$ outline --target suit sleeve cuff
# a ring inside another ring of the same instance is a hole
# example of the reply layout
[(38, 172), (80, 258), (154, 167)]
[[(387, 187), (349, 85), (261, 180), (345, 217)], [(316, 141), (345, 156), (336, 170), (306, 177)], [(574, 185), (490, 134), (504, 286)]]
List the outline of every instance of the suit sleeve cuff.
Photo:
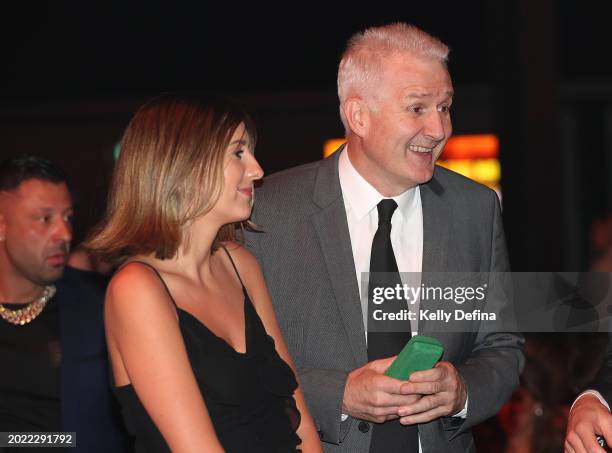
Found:
[(465, 404), (462, 410), (456, 414), (451, 417), (456, 417), (464, 419), (467, 417), (468, 404), (469, 400), (469, 395), (467, 395)]

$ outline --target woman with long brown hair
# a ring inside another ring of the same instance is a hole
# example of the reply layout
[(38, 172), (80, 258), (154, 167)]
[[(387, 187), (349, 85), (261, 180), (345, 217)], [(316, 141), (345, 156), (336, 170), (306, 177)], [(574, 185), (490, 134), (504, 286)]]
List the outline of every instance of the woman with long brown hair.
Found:
[(85, 245), (105, 259), (121, 263), (107, 290), (105, 310), (106, 333), (116, 393), (129, 431), (136, 437), (136, 450), (146, 452), (174, 451), (179, 452), (288, 452), (297, 450), (321, 452), (320, 441), (294, 373), (294, 367), (277, 322), (263, 277), (255, 258), (236, 241), (236, 233), (248, 225), (253, 199), (253, 183), (262, 177), (262, 171), (253, 154), (255, 131), (248, 115), (235, 103), (215, 96), (163, 95), (150, 101), (135, 114), (122, 138), (120, 158), (115, 166), (106, 218)]

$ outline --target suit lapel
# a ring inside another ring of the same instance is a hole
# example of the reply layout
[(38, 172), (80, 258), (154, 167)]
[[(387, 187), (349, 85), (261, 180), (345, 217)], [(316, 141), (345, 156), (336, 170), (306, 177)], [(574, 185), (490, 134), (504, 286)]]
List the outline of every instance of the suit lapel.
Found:
[[(427, 183), (420, 186), (423, 217), (423, 249), (422, 272), (422, 283), (426, 286), (438, 286), (442, 284), (443, 277), (440, 273), (447, 271), (450, 264), (448, 260), (452, 258), (451, 247), (451, 209), (445, 198), (445, 189), (436, 178), (434, 173), (434, 178)], [(428, 309), (435, 310), (438, 302), (434, 302), (425, 300), (420, 303), (420, 310)], [(427, 321), (419, 321), (419, 332), (424, 333), (427, 329)]]
[(338, 174), (338, 160), (341, 149), (329, 158), (321, 162), (314, 185), (313, 201), (321, 209), (311, 217), (318, 237), (331, 283), (334, 296), (356, 363), (361, 364), (367, 362), (367, 353), (360, 299), (345, 210)]
[(421, 198), (423, 214), (423, 251), (422, 272), (444, 272), (448, 267), (448, 258), (451, 223), (451, 209), (444, 197), (445, 190), (435, 177), (428, 183), (420, 186)]

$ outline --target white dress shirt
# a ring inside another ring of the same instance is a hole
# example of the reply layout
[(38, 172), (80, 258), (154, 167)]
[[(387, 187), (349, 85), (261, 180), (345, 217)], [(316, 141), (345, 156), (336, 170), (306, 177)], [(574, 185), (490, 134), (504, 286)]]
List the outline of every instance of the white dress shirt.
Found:
[[(339, 179), (344, 201), (356, 274), (362, 302), (362, 312), (364, 323), (364, 327), (367, 333), (367, 294), (362, 292), (363, 287), (370, 269), (370, 259), (372, 242), (378, 227), (378, 214), (377, 205), (384, 197), (362, 177), (352, 165), (345, 146), (339, 159)], [(399, 272), (421, 273), (422, 269), (423, 243), (423, 218), (419, 186), (416, 186), (393, 198), (398, 207), (393, 214), (391, 221), (391, 242)], [(417, 335), (418, 322), (414, 320), (411, 324), (412, 335)], [(418, 302), (410, 306), (411, 310), (418, 310)], [(416, 286), (420, 285), (420, 281), (409, 283)], [(403, 283), (405, 283), (406, 276), (402, 276)]]

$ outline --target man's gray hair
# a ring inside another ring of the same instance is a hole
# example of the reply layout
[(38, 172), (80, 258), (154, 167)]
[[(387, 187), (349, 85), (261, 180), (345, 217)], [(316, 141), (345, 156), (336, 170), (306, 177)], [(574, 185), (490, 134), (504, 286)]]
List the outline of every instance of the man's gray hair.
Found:
[(449, 48), (438, 39), (412, 25), (404, 23), (395, 23), (387, 25), (369, 28), (362, 32), (358, 32), (350, 38), (340, 61), (337, 81), (340, 104), (340, 115), (346, 131), (349, 131), (347, 122), (342, 109), (342, 105), (349, 96), (357, 95), (363, 98), (371, 98), (373, 89), (377, 86), (381, 78), (385, 60), (395, 53), (409, 53), (420, 59), (438, 61), (445, 65), (448, 60)]

